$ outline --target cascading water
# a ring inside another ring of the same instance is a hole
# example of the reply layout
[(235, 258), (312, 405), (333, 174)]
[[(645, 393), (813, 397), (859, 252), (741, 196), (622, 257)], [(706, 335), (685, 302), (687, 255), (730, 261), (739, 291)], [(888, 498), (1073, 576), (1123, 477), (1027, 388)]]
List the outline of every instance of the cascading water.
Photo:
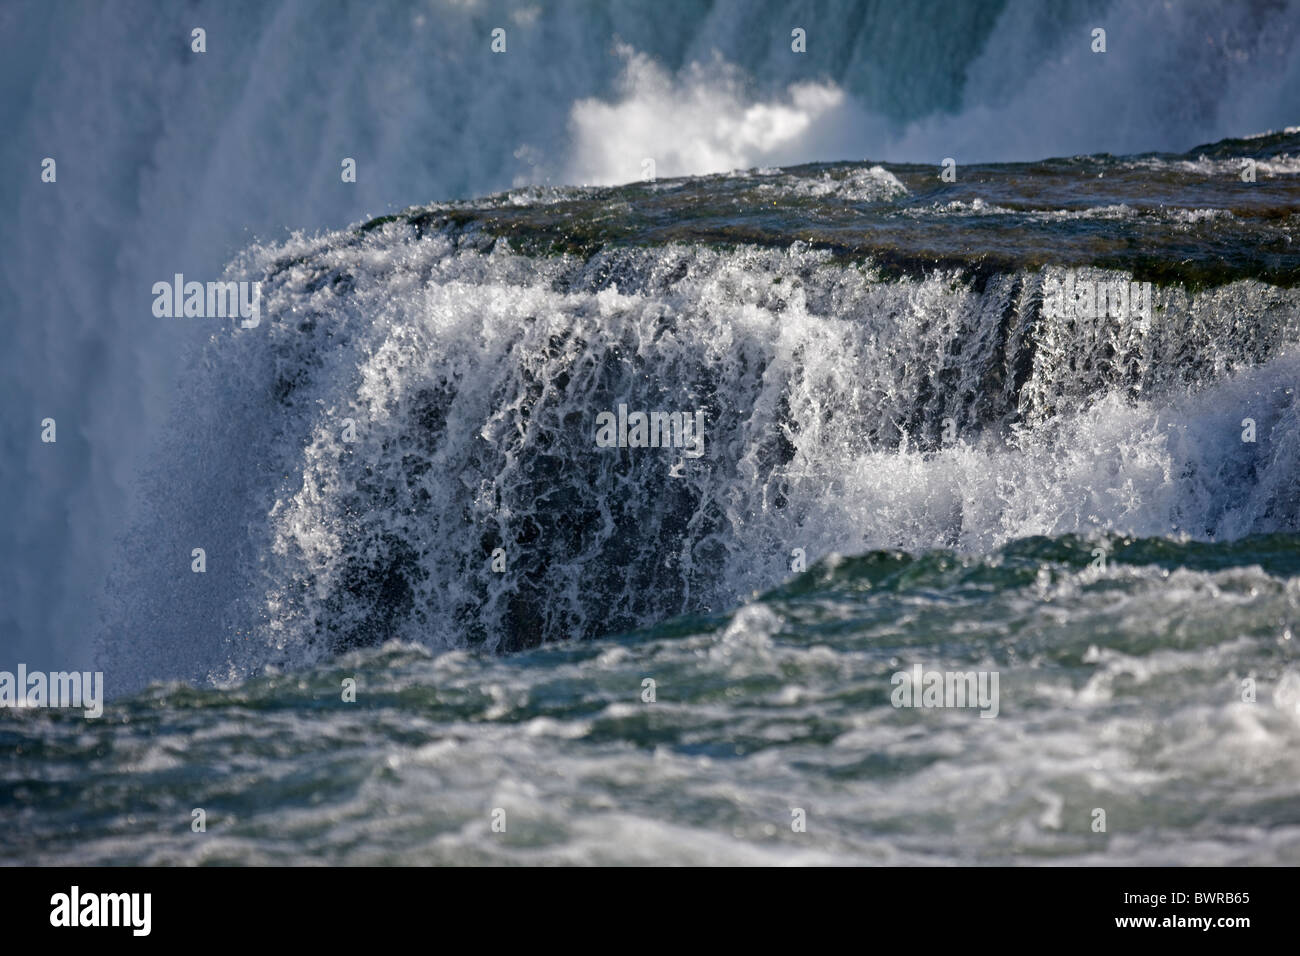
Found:
[[(832, 3), (801, 24), (782, 3), (668, 4), (650, 16), (637, 4), (377, 3), (321, 15), (313, 2), (200, 4), (164, 14), (148, 6), (42, 2), (8, 4), (0, 15), (0, 70), (10, 109), (0, 153), (13, 175), (1, 182), (8, 224), (0, 241), (0, 308), (11, 326), (0, 383), (8, 443), (0, 485), (0, 533), (14, 544), (1, 569), (6, 597), (0, 624), (26, 660), (87, 664), (100, 613), (98, 597), (121, 535), (138, 520), (132, 492), (185, 385), (174, 371), (209, 331), (190, 323), (157, 321), (149, 314), (149, 287), (178, 272), (211, 279), (249, 239), (293, 229), (331, 228), (407, 204), (529, 184), (629, 181), (641, 177), (645, 156), (656, 157), (660, 176), (829, 159), (971, 161), (1172, 148), (1289, 124), (1300, 76), (1294, 5), (1251, 3), (1225, 18), (1199, 6), (1086, 3), (1048, 14), (1031, 2), (920, 5)], [(28, 439), (46, 416), (61, 422), (58, 452)], [(1086, 38), (1094, 23), (1108, 28), (1111, 46), (1104, 56), (1091, 55)], [(492, 55), (487, 38), (497, 24), (509, 30), (508, 54)], [(359, 161), (358, 182), (341, 186), (338, 165), (345, 156)], [(38, 181), (43, 156), (59, 162), (58, 185)], [(808, 30), (808, 54), (790, 53), (792, 28)], [(190, 33), (200, 26), (210, 38), (204, 55), (190, 52)]]
[[(173, 677), (225, 679), (396, 639), (438, 648), (481, 646), (500, 650), (629, 630), (682, 614), (725, 609), (787, 577), (795, 548), (811, 559), (876, 549), (990, 551), (1027, 535), (1116, 534), (1231, 540), (1250, 534), (1300, 531), (1294, 343), (1300, 330), (1296, 256), (1281, 253), (1253, 279), (1219, 253), (1230, 221), (1265, 250), (1281, 245), (1271, 205), (1221, 206), (1217, 217), (1141, 206), (1132, 193), (1156, 173), (1138, 161), (1089, 160), (1110, 174), (1090, 206), (1076, 185), (1064, 210), (1024, 209), (1015, 191), (1070, 175), (1051, 164), (971, 170), (993, 203), (927, 196), (945, 187), (918, 168), (828, 167), (593, 190), (509, 193), (484, 202), (416, 209), (345, 232), (250, 249), (231, 275), (263, 279), (263, 325), (217, 333), (191, 376), (165, 470), (149, 492), (157, 513), (139, 528), (115, 590), (124, 601), (110, 659), (139, 674), (167, 661)], [(699, 458), (672, 448), (599, 448), (598, 417), (619, 408), (699, 414), (704, 434)], [(1061, 258), (1096, 238), (1099, 219), (1111, 234), (1146, 230), (1130, 270), (1032, 264), (1036, 241), (997, 240), (994, 230), (1054, 229)], [(1276, 173), (1260, 194), (1282, 203), (1294, 188), (1289, 133), (1243, 145)], [(1053, 308), (1053, 290), (1107, 288), (1124, 288), (1124, 307)], [(840, 235), (837, 215), (866, 226), (863, 250), (816, 249), (796, 237)], [(932, 268), (911, 248), (936, 221), (960, 267)], [(166, 569), (190, 542), (208, 542), (213, 571), (200, 578)], [(733, 241), (762, 231), (725, 211), (737, 203), (774, 212), (763, 245)], [(1214, 173), (1176, 159), (1161, 165), (1163, 177), (1214, 178)], [(962, 252), (978, 240), (999, 251), (994, 259)], [(202, 435), (204, 469), (185, 451)], [(1236, 199), (1229, 185), (1207, 199)]]

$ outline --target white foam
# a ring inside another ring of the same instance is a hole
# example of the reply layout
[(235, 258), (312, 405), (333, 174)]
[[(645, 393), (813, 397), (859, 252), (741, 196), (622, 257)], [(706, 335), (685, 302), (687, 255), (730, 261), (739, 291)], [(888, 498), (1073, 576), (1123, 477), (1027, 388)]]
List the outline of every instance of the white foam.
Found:
[(757, 166), (790, 165), (810, 158), (810, 145), (862, 120), (862, 113), (835, 83), (809, 82), (792, 84), (780, 97), (756, 100), (746, 95), (743, 76), (735, 67), (720, 60), (691, 65), (675, 77), (650, 58), (624, 45), (618, 49), (625, 62), (620, 100), (612, 103), (593, 97), (573, 104), (570, 121), (575, 143), (565, 177), (573, 183), (612, 185), (640, 179), (646, 174), (645, 160), (653, 160), (653, 175), (664, 177), (720, 173)]

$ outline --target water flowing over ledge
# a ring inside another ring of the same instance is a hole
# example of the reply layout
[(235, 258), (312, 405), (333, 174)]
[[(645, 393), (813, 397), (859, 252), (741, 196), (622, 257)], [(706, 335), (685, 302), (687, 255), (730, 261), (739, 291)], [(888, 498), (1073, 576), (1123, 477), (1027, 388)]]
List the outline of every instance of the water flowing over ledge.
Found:
[[(1205, 148), (1192, 157), (1090, 158), (964, 169), (956, 185), (940, 183), (933, 168), (842, 166), (773, 170), (595, 190), (518, 191), (479, 202), (425, 207), (346, 231), (249, 249), (229, 274), (263, 281), (261, 327), (219, 330), (188, 377), (175, 431), (152, 479), (153, 516), (137, 530), (113, 584), (121, 615), (105, 635), (105, 651), (128, 673), (221, 680), (398, 638), (432, 647), (476, 646), (504, 650), (631, 629), (684, 613), (722, 610), (789, 577), (794, 548), (816, 558), (886, 548), (984, 553), (1024, 536), (1109, 533), (1222, 540), (1300, 530), (1300, 421), (1295, 404), (1300, 326), (1300, 254), (1295, 249), (1295, 132)], [(623, 404), (632, 409), (703, 412), (706, 455), (697, 459), (670, 448), (597, 448), (596, 417)], [(1044, 307), (1044, 290), (1061, 284), (1153, 283), (1150, 315), (1058, 314)], [(213, 574), (177, 576), (158, 564), (203, 542)], [(1260, 165), (1253, 185), (1222, 171), (1248, 156)]]

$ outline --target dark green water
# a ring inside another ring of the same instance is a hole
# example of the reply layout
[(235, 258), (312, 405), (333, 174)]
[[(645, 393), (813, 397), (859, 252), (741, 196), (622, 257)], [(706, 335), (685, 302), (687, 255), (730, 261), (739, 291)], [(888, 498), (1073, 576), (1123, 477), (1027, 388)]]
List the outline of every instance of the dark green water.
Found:
[[(1015, 542), (984, 557), (883, 552), (827, 560), (731, 614), (678, 618), (642, 631), (504, 656), (392, 644), (296, 673), (259, 677), (222, 690), (163, 685), (111, 704), (99, 721), (39, 711), (12, 715), (0, 728), (0, 806), (6, 819), (5, 861), (137, 863), (930, 863), (1235, 864), (1300, 863), (1300, 677), (1292, 628), (1300, 616), (1300, 539), (1279, 534), (1223, 545), (1123, 539), (1037, 538)], [(894, 708), (890, 676), (919, 663), (927, 669), (998, 672), (999, 716), (983, 720), (976, 709)], [(355, 703), (343, 703), (341, 685), (350, 676), (359, 684)], [(191, 832), (193, 809), (206, 810), (206, 833)], [(806, 833), (791, 829), (794, 809), (806, 811)], [(1255, 680), (1255, 702), (1242, 701), (1246, 678)], [(645, 679), (655, 681), (655, 702), (643, 701)], [(1105, 810), (1105, 832), (1093, 830), (1096, 809)], [(505, 832), (491, 828), (497, 810), (504, 810)]]

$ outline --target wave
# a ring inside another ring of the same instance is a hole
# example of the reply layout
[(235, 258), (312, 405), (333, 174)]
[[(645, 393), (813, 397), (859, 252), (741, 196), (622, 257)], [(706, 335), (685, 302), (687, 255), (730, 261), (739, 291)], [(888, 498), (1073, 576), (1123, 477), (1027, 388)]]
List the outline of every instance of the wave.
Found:
[[(1284, 592), (1300, 572), (1300, 557), (1293, 534), (1255, 535), (1223, 543), (1103, 534), (1086, 537), (1068, 533), (1057, 537), (1037, 536), (1025, 537), (978, 556), (939, 549), (915, 555), (900, 551), (876, 551), (850, 556), (831, 553), (807, 570), (761, 596), (761, 603), (774, 604), (811, 596), (823, 601), (863, 595), (943, 595), (951, 600), (977, 600), (992, 589), (1002, 593), (1028, 588), (1041, 588), (1072, 579), (1076, 584), (1101, 582), (1107, 570), (1124, 569), (1140, 581), (1155, 574), (1179, 572), (1189, 579), (1199, 574), (1222, 590), (1252, 592), (1263, 585), (1273, 592)], [(1116, 588), (1124, 588), (1123, 582), (1110, 581)]]
[[(263, 279), (263, 325), (216, 334), (188, 382), (151, 500), (113, 588), (122, 605), (105, 643), (119, 670), (190, 679), (230, 679), (268, 666), (302, 666), (345, 649), (392, 640), (506, 650), (630, 629), (676, 614), (724, 609), (787, 578), (799, 561), (885, 548), (985, 553), (1027, 536), (1116, 534), (1217, 540), (1300, 531), (1300, 419), (1293, 387), (1300, 369), (1300, 290), (1243, 278), (1211, 287), (1157, 286), (1145, 320), (1060, 318), (1042, 306), (1048, 281), (1131, 281), (1132, 273), (1054, 267), (978, 274), (946, 269), (895, 278), (794, 240), (799, 224), (770, 246), (608, 243), (592, 254), (523, 254), (488, 229), (505, 205), (493, 202), (482, 213), (417, 210), (353, 230), (248, 249), (230, 276)], [(599, 448), (598, 415), (619, 408), (702, 413), (705, 453), (698, 459), (675, 448)], [(178, 575), (167, 568), (198, 543), (208, 544), (206, 575)], [(640, 214), (618, 190), (601, 196), (605, 216), (636, 220)], [(546, 203), (533, 214), (571, 222), (569, 208)]]

